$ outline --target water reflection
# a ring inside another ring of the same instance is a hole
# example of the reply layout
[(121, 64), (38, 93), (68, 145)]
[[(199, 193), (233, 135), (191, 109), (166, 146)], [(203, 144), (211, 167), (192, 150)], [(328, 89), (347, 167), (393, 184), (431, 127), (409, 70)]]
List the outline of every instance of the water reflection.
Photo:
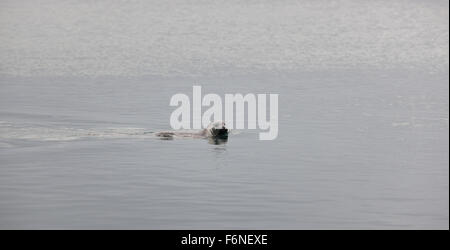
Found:
[(210, 144), (216, 145), (219, 145), (226, 144), (228, 140), (227, 136), (226, 138), (209, 138), (208, 141)]

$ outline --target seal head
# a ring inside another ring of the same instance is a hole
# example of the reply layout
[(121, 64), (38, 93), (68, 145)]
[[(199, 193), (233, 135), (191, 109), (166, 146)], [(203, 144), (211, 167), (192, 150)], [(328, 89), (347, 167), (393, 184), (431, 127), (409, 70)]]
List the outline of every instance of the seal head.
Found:
[(211, 137), (218, 138), (228, 138), (229, 130), (225, 125), (225, 122), (221, 121), (217, 121), (210, 124), (206, 129), (206, 134)]

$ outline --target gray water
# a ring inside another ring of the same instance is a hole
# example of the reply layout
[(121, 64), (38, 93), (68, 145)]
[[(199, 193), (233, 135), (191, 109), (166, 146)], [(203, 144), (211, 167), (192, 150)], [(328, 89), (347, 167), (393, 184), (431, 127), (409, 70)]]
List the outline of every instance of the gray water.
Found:
[[(447, 1), (149, 1), (20, 1), (0, 1), (0, 229), (449, 229), (449, 34)], [(243, 130), (234, 132), (226, 143), (214, 144), (207, 140), (193, 138), (161, 140), (154, 136), (155, 131), (170, 130), (169, 117), (174, 108), (168, 105), (172, 95), (182, 92), (192, 97), (192, 85), (202, 85), (204, 94), (279, 93), (279, 137), (272, 141), (258, 141), (258, 130)]]

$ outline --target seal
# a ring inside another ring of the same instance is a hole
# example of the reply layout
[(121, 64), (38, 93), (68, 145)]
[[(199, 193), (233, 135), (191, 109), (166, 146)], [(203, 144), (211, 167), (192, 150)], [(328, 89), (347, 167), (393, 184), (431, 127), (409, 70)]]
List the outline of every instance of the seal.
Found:
[(188, 138), (186, 137), (197, 138), (202, 138), (223, 139), (227, 139), (230, 131), (228, 128), (226, 128), (225, 122), (221, 121), (217, 121), (210, 124), (209, 124), (207, 128), (200, 131), (167, 131), (159, 132), (155, 134), (156, 136), (162, 138), (160, 139), (170, 140), (174, 138), (175, 137)]

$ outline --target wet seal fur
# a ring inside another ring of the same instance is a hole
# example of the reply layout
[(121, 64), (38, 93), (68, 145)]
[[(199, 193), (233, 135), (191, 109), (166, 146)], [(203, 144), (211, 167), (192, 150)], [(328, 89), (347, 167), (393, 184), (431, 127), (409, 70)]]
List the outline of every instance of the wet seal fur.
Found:
[(188, 138), (188, 137), (195, 138), (208, 138), (213, 140), (227, 140), (230, 130), (225, 126), (225, 122), (221, 121), (217, 121), (210, 124), (207, 128), (200, 131), (169, 131), (159, 132), (155, 134), (162, 139), (166, 140), (170, 140), (175, 137)]

